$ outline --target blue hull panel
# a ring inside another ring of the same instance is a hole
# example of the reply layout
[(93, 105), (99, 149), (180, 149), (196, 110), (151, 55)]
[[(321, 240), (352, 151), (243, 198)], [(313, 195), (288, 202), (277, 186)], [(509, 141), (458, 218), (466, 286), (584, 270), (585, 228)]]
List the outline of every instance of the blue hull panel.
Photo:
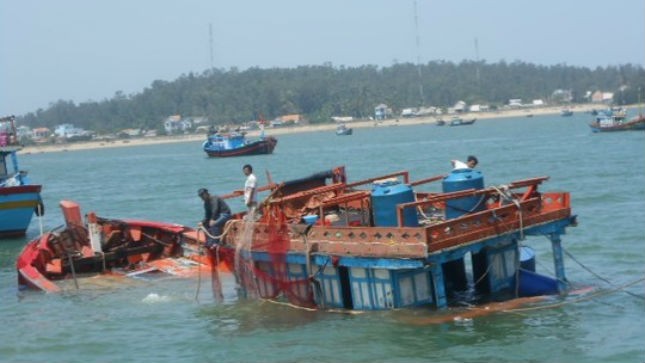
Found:
[(520, 269), (520, 273), (519, 292), (520, 296), (533, 296), (557, 294), (559, 292), (558, 283), (556, 279), (538, 274), (534, 272)]
[(0, 236), (19, 236), (24, 235), (30, 223), (36, 207), (40, 201), (40, 197), (38, 193), (21, 193), (19, 194), (12, 194), (0, 195)]

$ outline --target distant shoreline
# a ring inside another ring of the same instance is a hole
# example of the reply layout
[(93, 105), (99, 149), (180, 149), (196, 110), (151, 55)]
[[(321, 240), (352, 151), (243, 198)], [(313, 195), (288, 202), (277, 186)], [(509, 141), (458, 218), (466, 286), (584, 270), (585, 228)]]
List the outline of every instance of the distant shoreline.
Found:
[[(124, 139), (109, 141), (94, 141), (27, 146), (22, 149), (18, 154), (28, 154), (76, 151), (120, 147), (130, 147), (174, 143), (202, 141), (206, 139), (206, 134), (192, 134), (188, 135), (164, 136)], [(468, 113), (459, 115), (466, 120), (476, 117), (477, 121), (513, 117), (520, 117), (559, 114), (563, 107), (547, 107)], [(409, 118), (394, 118), (381, 121), (363, 120), (347, 122), (347, 126), (354, 128), (381, 127), (397, 125), (402, 126), (424, 124), (434, 124), (440, 117), (448, 122), (452, 115), (442, 115), (440, 116), (433, 116)], [(271, 128), (265, 130), (268, 135), (278, 135), (336, 130), (336, 123), (324, 123), (326, 124)], [(576, 113), (585, 113), (595, 109), (600, 109), (605, 107), (604, 105), (594, 104), (571, 105), (570, 109)], [(251, 137), (258, 136), (259, 130), (252, 130), (247, 135)], [(625, 107), (638, 107), (638, 104)]]

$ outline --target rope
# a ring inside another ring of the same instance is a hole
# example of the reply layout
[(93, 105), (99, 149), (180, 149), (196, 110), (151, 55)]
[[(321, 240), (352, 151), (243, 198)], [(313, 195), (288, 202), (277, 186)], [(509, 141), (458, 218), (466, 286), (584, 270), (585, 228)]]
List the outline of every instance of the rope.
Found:
[(79, 288), (79, 285), (77, 279), (75, 268), (71, 253), (67, 253), (67, 255), (71, 270), (73, 279), (75, 286), (76, 290), (80, 289)]
[(198, 231), (202, 231), (206, 236), (212, 239), (219, 239), (221, 242), (221, 239), (225, 237), (229, 230), (232, 226), (233, 219), (230, 219), (225, 223), (224, 228), (222, 233), (218, 236), (213, 235), (202, 225), (198, 226)]
[(518, 312), (538, 310), (553, 308), (561, 307), (567, 305), (575, 303), (587, 301), (597, 297), (611, 294), (616, 292), (623, 291), (627, 288), (634, 285), (639, 283), (645, 281), (645, 278), (642, 278), (623, 285), (611, 290), (597, 292), (588, 296), (578, 298), (573, 300), (547, 305), (534, 307), (503, 310), (505, 312), (511, 313)]
[(488, 266), (486, 270), (482, 276), (476, 281), (474, 282), (474, 286), (475, 286), (484, 279), (489, 272), (492, 267), (493, 264), (491, 263), (492, 264), (488, 264)]
[(495, 186), (492, 186), (493, 189), (497, 191), (504, 200), (511, 202), (518, 208), (519, 215), (520, 231), (520, 240), (524, 240), (525, 238), (524, 234), (523, 219), (522, 211), (521, 206), (517, 198), (514, 197), (510, 191), (508, 185), (500, 185), (499, 187)]
[[(198, 296), (199, 296), (201, 285), (201, 263), (202, 262), (198, 263), (198, 279), (197, 286), (195, 294), (195, 302), (199, 302)], [(203, 254), (203, 247), (200, 243), (199, 248), (199, 255), (202, 256)], [(199, 240), (199, 234), (201, 230), (201, 228), (199, 228), (198, 227), (196, 236), (198, 242)]]
[(37, 206), (38, 213), (37, 213), (39, 224), (39, 228), (40, 236), (42, 236), (44, 232), (43, 231), (43, 214), (45, 213), (42, 213), (42, 205), (40, 202)]
[[(316, 308), (311, 308), (299, 306), (291, 303), (276, 300), (272, 299), (262, 299), (261, 302), (264, 303), (269, 303), (279, 305), (311, 312), (320, 311)], [(325, 309), (324, 312), (327, 313), (335, 313), (347, 315), (357, 315), (364, 314), (366, 311), (357, 310), (335, 309)]]
[(521, 248), (522, 246), (518, 243), (517, 242), (517, 247), (515, 255), (515, 297), (519, 297), (520, 281), (521, 256)]
[[(616, 285), (609, 280), (603, 277), (596, 273), (576, 259), (570, 252), (563, 248), (562, 249), (568, 257), (569, 257), (580, 266), (587, 271), (602, 281), (610, 285), (615, 287)], [(632, 296), (640, 299), (645, 300), (645, 296), (644, 296), (627, 291), (624, 292)]]
[(142, 232), (141, 234), (146, 237), (152, 240), (152, 241), (162, 245), (166, 247), (169, 247), (173, 245), (173, 243), (168, 243), (160, 240), (154, 237), (153, 236)]

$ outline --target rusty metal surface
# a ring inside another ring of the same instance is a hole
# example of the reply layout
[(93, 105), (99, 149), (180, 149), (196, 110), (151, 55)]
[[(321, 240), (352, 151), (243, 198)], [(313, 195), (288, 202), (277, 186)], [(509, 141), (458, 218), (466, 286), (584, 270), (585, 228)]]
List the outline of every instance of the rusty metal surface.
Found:
[[(545, 193), (538, 197), (519, 202), (519, 206), (514, 204), (495, 206), (484, 211), (421, 227), (380, 227), (358, 226), (357, 227), (316, 225), (311, 228), (307, 236), (308, 244), (314, 247), (316, 252), (342, 256), (402, 258), (425, 258), (430, 253), (474, 243), (510, 233), (517, 233), (532, 227), (569, 218), (571, 214), (569, 193)], [(253, 224), (253, 250), (267, 252), (269, 224), (259, 222)], [(226, 242), (231, 245), (239, 244), (245, 221), (233, 221), (226, 238)], [(291, 252), (305, 253), (307, 248), (303, 236), (291, 231), (289, 236)]]

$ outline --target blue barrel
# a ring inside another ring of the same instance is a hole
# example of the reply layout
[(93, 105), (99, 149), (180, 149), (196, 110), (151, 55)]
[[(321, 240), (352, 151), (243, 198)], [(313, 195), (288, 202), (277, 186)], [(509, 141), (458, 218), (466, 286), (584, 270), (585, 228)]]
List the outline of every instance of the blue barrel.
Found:
[[(381, 182), (375, 182), (371, 194), (372, 212), (375, 226), (397, 226), (397, 205), (403, 203), (414, 202), (415, 200), (413, 191), (411, 187), (396, 180), (389, 180)], [(419, 226), (416, 208), (411, 207), (404, 209), (403, 217), (404, 217), (403, 225), (409, 227), (415, 227)]]
[[(483, 189), (484, 185), (484, 180), (481, 172), (473, 169), (455, 169), (447, 176), (442, 180), (442, 188), (443, 192), (453, 192), (471, 189)], [(446, 201), (446, 208), (445, 213), (446, 219), (456, 218), (469, 213), (481, 211), (486, 209), (485, 201), (482, 196), (475, 196), (455, 199)]]

